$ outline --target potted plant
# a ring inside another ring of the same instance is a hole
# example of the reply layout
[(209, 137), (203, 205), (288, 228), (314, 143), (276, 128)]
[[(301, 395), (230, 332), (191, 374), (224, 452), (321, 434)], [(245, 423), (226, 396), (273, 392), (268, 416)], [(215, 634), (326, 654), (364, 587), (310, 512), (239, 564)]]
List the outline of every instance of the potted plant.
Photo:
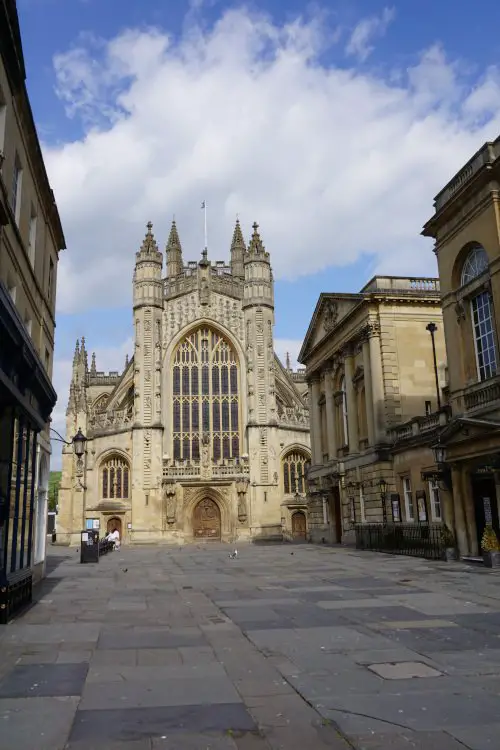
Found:
[(496, 533), (491, 525), (492, 524), (487, 524), (484, 531), (481, 542), (481, 546), (483, 553), (483, 560), (486, 567), (493, 568), (500, 567), (500, 543)]
[(443, 550), (443, 559), (447, 561), (456, 561), (458, 558), (456, 543), (454, 534), (449, 527), (445, 524), (443, 524), (441, 530), (441, 542)]

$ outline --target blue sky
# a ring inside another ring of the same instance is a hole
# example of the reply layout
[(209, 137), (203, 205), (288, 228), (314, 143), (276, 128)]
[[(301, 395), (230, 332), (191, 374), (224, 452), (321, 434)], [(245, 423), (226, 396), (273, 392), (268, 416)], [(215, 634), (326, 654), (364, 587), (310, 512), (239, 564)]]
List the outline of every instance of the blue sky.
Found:
[(69, 247), (60, 257), (55, 378), (60, 397), (54, 423), (63, 430), (70, 363), (76, 337), (85, 334), (90, 351), (97, 350), (99, 369), (119, 369), (131, 347), (131, 280), (135, 255), (151, 218), (160, 247), (165, 243), (172, 214), (177, 218), (186, 260), (198, 257), (204, 235), (200, 203), (206, 198), (209, 208), (209, 255), (214, 259), (226, 258), (237, 212), (247, 236), (253, 221), (258, 220), (276, 275), (276, 334), (278, 354), (297, 353), (320, 291), (357, 291), (375, 273), (435, 275), (432, 245), (418, 234), (431, 213), (433, 196), (484, 141), (500, 132), (499, 7), (493, 0), (445, 2), (425, 0), (315, 2), (262, 0), (244, 5), (221, 0), (18, 0), (30, 96)]

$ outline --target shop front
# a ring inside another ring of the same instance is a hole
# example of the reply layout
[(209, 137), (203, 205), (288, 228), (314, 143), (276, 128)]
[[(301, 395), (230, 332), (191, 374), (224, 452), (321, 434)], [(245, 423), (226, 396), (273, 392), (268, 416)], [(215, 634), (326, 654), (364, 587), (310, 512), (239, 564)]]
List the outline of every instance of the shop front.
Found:
[(31, 600), (33, 577), (34, 525), (39, 434), (46, 429), (56, 400), (56, 393), (4, 284), (0, 281), (0, 623), (6, 623), (13, 613)]

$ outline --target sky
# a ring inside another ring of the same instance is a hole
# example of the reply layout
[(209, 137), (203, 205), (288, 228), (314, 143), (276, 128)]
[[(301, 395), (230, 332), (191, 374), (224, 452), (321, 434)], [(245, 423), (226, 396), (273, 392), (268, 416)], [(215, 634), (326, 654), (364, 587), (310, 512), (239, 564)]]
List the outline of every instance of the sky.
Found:
[[(132, 275), (135, 256), (151, 219), (160, 248), (164, 248), (172, 218), (176, 219), (186, 261), (198, 259), (204, 243), (202, 200), (207, 202), (209, 258), (226, 260), (237, 214), (247, 238), (256, 220), (272, 262), (276, 283), (276, 351), (283, 358), (288, 350), (294, 364), (320, 292), (356, 292), (375, 274), (435, 276), (437, 270), (430, 240), (420, 237), (422, 225), (433, 213), (433, 197), (484, 142), (500, 133), (500, 6), (495, 1), (397, 0), (391, 3), (357, 0), (306, 3), (301, 0), (259, 0), (244, 4), (221, 0), (18, 0), (29, 93), (48, 171), (68, 242), (59, 262), (54, 383), (59, 395), (52, 426), (64, 434), (71, 361), (76, 339), (84, 334), (89, 352), (95, 351), (98, 370), (122, 370), (126, 354), (132, 355)], [(53, 468), (60, 466), (60, 445), (54, 444)]]

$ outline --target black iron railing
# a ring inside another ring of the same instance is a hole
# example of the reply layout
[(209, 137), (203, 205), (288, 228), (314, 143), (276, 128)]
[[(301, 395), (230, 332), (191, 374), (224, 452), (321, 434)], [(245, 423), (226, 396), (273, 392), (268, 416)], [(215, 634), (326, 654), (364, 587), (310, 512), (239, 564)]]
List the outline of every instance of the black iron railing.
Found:
[(8, 579), (4, 576), (1, 577), (0, 584), (0, 624), (7, 624), (12, 616), (32, 602), (32, 574), (30, 569), (26, 571), (21, 571), (13, 575)]
[(385, 524), (355, 524), (356, 540), (356, 549), (367, 550), (432, 559), (442, 559), (444, 551), (444, 546), (442, 540), (442, 525), (429, 523), (402, 524), (398, 523), (389, 523)]

